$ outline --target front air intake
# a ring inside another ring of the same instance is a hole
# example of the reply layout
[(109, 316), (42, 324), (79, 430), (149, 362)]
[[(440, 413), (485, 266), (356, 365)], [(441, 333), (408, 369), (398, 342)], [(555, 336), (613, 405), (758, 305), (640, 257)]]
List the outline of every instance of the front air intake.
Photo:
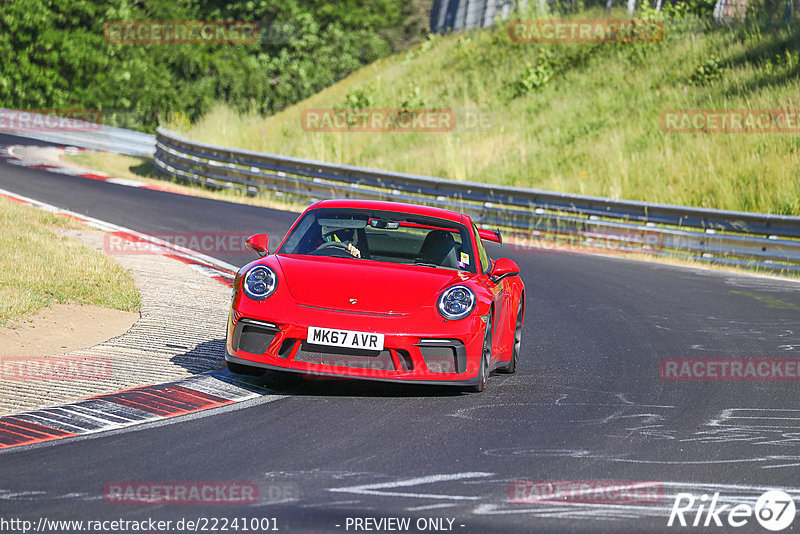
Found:
[(279, 331), (277, 327), (269, 323), (257, 322), (246, 319), (240, 319), (235, 325), (232, 343), (234, 351), (242, 351), (259, 355), (266, 353), (269, 346), (275, 336)]

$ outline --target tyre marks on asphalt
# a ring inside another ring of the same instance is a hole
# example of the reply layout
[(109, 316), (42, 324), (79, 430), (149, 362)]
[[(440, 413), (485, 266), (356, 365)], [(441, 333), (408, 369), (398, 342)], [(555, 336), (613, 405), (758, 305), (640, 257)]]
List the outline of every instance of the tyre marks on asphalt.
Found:
[(166, 384), (152, 385), (100, 396), (70, 404), (26, 412), (0, 418), (0, 450), (122, 428), (210, 409), (268, 395), (270, 391), (258, 384), (256, 379), (237, 378), (226, 371), (213, 371)]
[(666, 481), (657, 483), (663, 488), (663, 493), (656, 502), (648, 503), (626, 502), (617, 495), (617, 500), (612, 499), (604, 502), (583, 502), (563, 496), (559, 499), (524, 502), (512, 502), (508, 500), (501, 502), (489, 502), (488, 498), (472, 509), (470, 513), (477, 516), (524, 516), (532, 518), (564, 520), (571, 519), (617, 521), (625, 521), (651, 519), (662, 520), (666, 524), (672, 507), (681, 493), (710, 496), (719, 493), (717, 501), (718, 509), (726, 505), (728, 510), (741, 503), (755, 504), (759, 496), (769, 490), (779, 489), (790, 495), (796, 502), (800, 496), (800, 491), (797, 487), (749, 485), (688, 481)]
[(439, 474), (392, 481), (327, 489), (331, 492), (378, 496), (403, 497), (426, 499), (463, 501), (464, 500), (479, 500), (478, 496), (470, 496), (419, 492), (397, 491), (397, 488), (413, 488), (421, 485), (425, 485), (479, 478), (490, 477), (495, 473), (483, 472), (466, 472), (450, 474)]
[[(795, 485), (776, 484), (770, 485), (729, 483), (714, 481), (671, 479), (642, 481), (599, 479), (595, 480), (553, 481), (542, 480), (537, 465), (530, 464), (531, 472), (512, 475), (494, 472), (444, 472), (411, 477), (380, 472), (348, 472), (317, 470), (268, 472), (265, 477), (273, 485), (296, 484), (302, 496), (299, 505), (301, 509), (323, 508), (335, 517), (338, 512), (350, 517), (366, 510), (379, 510), (382, 516), (413, 514), (422, 517), (433, 515), (453, 518), (457, 527), (468, 527), (475, 518), (500, 516), (558, 520), (611, 521), (652, 520), (666, 524), (675, 501), (681, 493), (710, 496), (719, 492), (717, 504), (729, 508), (743, 502), (754, 505), (760, 495), (769, 490), (779, 489), (800, 500), (800, 489)], [(532, 484), (527, 492), (514, 491), (518, 485)], [(348, 499), (332, 501), (331, 493)], [(554, 522), (546, 531), (556, 531)]]
[[(568, 482), (565, 492), (547, 494), (529, 494), (520, 499), (510, 493), (510, 488), (521, 481), (516, 477), (505, 477), (496, 473), (471, 472), (467, 473), (446, 473), (408, 478), (396, 478), (374, 473), (371, 478), (380, 478), (381, 482), (325, 488), (327, 492), (345, 493), (361, 497), (357, 507), (372, 506), (388, 514), (387, 510), (400, 508), (408, 512), (436, 512), (454, 517), (462, 527), (474, 516), (524, 516), (545, 519), (563, 520), (567, 519), (617, 521), (652, 519), (666, 521), (679, 494), (712, 495), (719, 492), (717, 503), (730, 509), (742, 502), (754, 505), (759, 496), (769, 490), (780, 489), (797, 500), (800, 496), (800, 488), (782, 485), (769, 486), (696, 481), (595, 481), (602, 490), (590, 499), (579, 491), (586, 491), (585, 481)], [(642, 499), (645, 494), (650, 497)]]

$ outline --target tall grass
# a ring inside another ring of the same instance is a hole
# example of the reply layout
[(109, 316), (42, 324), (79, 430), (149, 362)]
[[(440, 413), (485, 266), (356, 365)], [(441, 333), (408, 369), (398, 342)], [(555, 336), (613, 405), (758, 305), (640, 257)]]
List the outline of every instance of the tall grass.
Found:
[[(767, 133), (664, 133), (659, 126), (660, 112), (671, 109), (800, 109), (800, 26), (751, 21), (737, 26), (713, 26), (687, 13), (670, 16), (647, 11), (640, 16), (662, 18), (666, 28), (664, 41), (650, 44), (527, 44), (511, 42), (505, 22), (495, 28), (442, 37), (435, 36), (408, 52), (375, 62), (299, 104), (271, 117), (242, 116), (221, 105), (193, 125), (172, 124), (193, 139), (291, 156), (426, 175), (585, 194), (726, 209), (800, 215), (800, 135)], [(396, 108), (413, 101), (415, 107), (452, 108), (461, 119), (467, 109), (491, 118), (489, 128), (459, 128), (450, 132), (312, 132), (301, 129), (301, 112), (308, 108), (352, 107), (354, 101), (375, 108)], [(602, 10), (590, 10), (570, 16), (584, 18), (605, 18)], [(520, 90), (540, 66), (548, 75)], [(614, 18), (624, 18), (624, 12), (614, 12)]]

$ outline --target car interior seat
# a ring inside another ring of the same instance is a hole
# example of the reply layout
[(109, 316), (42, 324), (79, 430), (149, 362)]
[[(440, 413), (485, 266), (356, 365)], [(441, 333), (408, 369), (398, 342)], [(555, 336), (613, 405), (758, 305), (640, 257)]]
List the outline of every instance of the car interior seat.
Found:
[(458, 245), (450, 232), (436, 229), (429, 232), (424, 241), (420, 250), (419, 257), (419, 262), (426, 263), (453, 268), (458, 268), (457, 251)]

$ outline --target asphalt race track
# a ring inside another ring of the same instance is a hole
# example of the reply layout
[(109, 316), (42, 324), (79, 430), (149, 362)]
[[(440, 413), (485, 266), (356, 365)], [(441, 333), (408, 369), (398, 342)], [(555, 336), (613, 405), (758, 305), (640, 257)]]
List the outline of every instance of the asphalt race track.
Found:
[[(33, 520), (171, 520), (207, 518), (272, 518), (280, 532), (367, 532), (368, 521), (358, 530), (354, 519), (409, 518), (412, 532), (665, 532), (685, 530), (766, 532), (752, 516), (743, 528), (666, 526), (677, 493), (719, 495), (718, 504), (754, 503), (765, 490), (780, 489), (800, 500), (800, 411), (797, 381), (670, 381), (661, 379), (659, 365), (663, 358), (789, 358), (800, 354), (800, 283), (582, 254), (513, 249), (490, 247), (490, 256), (507, 255), (520, 264), (528, 292), (520, 367), (516, 375), (493, 375), (483, 394), (461, 394), (447, 389), (333, 381), (306, 381), (293, 385), (269, 384), (288, 396), (270, 403), (257, 399), (159, 423), (0, 453), (0, 517)], [(269, 232), (273, 247), (295, 218), (294, 214), (106, 183), (0, 164), (0, 188), (143, 232), (186, 231)], [(254, 483), (260, 489), (258, 505), (154, 506), (108, 504), (103, 497), (106, 484), (123, 481), (234, 481)], [(661, 496), (650, 502), (510, 502), (509, 489), (516, 481), (647, 481), (660, 488)], [(0, 135), (0, 144), (33, 144), (28, 140)], [(244, 264), (251, 256), (219, 257), (231, 263)], [(685, 517), (693, 522), (697, 505)]]

